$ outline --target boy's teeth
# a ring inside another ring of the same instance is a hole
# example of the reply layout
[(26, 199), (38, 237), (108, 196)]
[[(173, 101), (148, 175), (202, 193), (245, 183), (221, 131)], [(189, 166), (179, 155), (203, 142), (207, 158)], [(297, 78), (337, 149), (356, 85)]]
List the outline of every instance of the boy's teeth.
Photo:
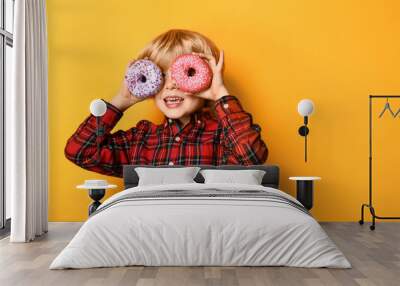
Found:
[(174, 103), (177, 102), (183, 101), (183, 98), (179, 97), (169, 97), (165, 99), (165, 101)]

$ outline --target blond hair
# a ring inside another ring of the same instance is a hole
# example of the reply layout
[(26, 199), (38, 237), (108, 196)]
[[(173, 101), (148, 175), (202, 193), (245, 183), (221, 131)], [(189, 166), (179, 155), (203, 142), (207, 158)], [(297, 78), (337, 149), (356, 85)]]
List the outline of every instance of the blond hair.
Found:
[(175, 57), (179, 55), (193, 52), (206, 54), (214, 56), (217, 63), (219, 59), (219, 50), (215, 44), (215, 43), (205, 36), (197, 32), (183, 29), (171, 29), (161, 34), (148, 43), (142, 51), (138, 54), (137, 59), (147, 58), (151, 60), (165, 71), (166, 71)]

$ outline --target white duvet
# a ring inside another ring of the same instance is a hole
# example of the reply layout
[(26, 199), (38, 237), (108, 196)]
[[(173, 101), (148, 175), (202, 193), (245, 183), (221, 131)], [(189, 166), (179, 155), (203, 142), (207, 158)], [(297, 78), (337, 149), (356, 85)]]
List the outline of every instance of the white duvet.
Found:
[(314, 218), (290, 204), (260, 198), (232, 197), (196, 197), (146, 198), (131, 200), (122, 200), (117, 203), (111, 203), (135, 192), (181, 190), (205, 192), (209, 190), (226, 191), (237, 191), (256, 190), (278, 195), (297, 203), (294, 198), (276, 189), (261, 186), (237, 184), (192, 184), (135, 187), (120, 192), (109, 198), (99, 207), (98, 212), (86, 221), (71, 241), (52, 262), (49, 269), (106, 267), (136, 265), (157, 266), (279, 266), (350, 268), (350, 264)]

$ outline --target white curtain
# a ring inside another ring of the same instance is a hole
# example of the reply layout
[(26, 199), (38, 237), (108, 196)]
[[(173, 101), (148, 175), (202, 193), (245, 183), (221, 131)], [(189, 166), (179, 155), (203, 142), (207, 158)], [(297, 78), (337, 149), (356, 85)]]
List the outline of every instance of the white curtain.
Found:
[(45, 0), (15, 0), (14, 35), (14, 71), (12, 77), (12, 90), (10, 98), (6, 98), (7, 109), (6, 114), (6, 187), (11, 188), (11, 229), (10, 242), (28, 242), (48, 231), (48, 123), (47, 99), (48, 91), (47, 45), (46, 14)]

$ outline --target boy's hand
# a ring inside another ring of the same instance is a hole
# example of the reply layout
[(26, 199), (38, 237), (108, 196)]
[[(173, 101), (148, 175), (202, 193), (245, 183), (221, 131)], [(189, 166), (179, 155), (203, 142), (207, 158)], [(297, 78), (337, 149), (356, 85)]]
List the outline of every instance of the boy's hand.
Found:
[(208, 62), (213, 73), (212, 81), (210, 87), (206, 90), (195, 95), (209, 100), (217, 100), (222, 97), (229, 94), (223, 82), (223, 78), (222, 74), (224, 66), (224, 53), (221, 49), (219, 58), (219, 62), (217, 64), (215, 57), (212, 55), (201, 53), (191, 53), (199, 56), (204, 59)]
[[(112, 99), (110, 103), (114, 105), (116, 107), (123, 112), (131, 106), (138, 102), (143, 100), (145, 98), (139, 98), (130, 93), (127, 86), (125, 79), (122, 82), (121, 88), (120, 89), (116, 96)], [(125, 73), (125, 75), (128, 69), (136, 60), (131, 60), (133, 61), (130, 61), (126, 68)]]

